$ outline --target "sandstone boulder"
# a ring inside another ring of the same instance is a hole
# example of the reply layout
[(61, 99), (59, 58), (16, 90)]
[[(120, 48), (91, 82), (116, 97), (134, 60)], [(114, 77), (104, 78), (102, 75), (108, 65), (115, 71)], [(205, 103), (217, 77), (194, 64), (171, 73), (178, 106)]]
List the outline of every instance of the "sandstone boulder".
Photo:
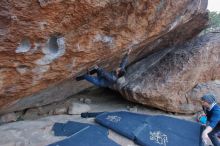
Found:
[(217, 102), (220, 103), (220, 80), (212, 80), (214, 81), (210, 80), (212, 81), (204, 82), (198, 84), (191, 90), (186, 94), (187, 97), (195, 99), (199, 97), (203, 97), (201, 96), (207, 93), (211, 93), (214, 94), (217, 98)]
[(84, 82), (76, 82), (71, 79), (92, 65), (97, 64), (107, 69), (114, 69), (123, 55), (128, 49), (132, 48), (130, 62), (141, 58), (155, 50), (179, 43), (194, 36), (198, 33), (206, 26), (208, 19), (206, 10), (207, 0), (183, 0), (179, 1), (171, 0), (156, 0), (152, 1), (146, 0), (119, 0), (115, 1), (111, 0), (85, 0), (79, 1), (73, 0), (69, 1), (61, 0), (19, 0), (21, 1), (13, 0), (9, 1), (5, 0), (0, 0), (0, 19), (1, 17), (0, 27), (0, 114), (23, 109), (30, 107), (44, 105), (52, 102), (61, 100), (92, 85)]
[[(181, 113), (194, 113), (202, 109), (198, 101), (202, 94), (208, 92), (212, 92), (219, 95), (220, 65), (220, 34), (219, 33), (215, 34), (208, 34), (195, 39), (187, 43), (155, 53), (148, 57), (130, 66), (126, 75), (125, 80), (120, 79), (118, 84), (118, 88), (122, 95), (129, 100), (140, 103), (146, 105), (154, 107), (167, 111)], [(205, 85), (204, 89), (198, 88)], [(218, 101), (220, 101), (220, 96), (218, 96)]]

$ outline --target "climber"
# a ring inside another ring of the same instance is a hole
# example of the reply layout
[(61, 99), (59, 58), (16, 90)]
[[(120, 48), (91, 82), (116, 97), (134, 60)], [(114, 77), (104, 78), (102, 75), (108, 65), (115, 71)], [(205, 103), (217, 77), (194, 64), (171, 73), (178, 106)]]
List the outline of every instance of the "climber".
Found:
[[(80, 75), (76, 77), (76, 80), (79, 81), (84, 79), (90, 82), (99, 87), (107, 87), (112, 88), (115, 83), (116, 83), (118, 78), (123, 77), (126, 72), (125, 68), (128, 62), (128, 55), (130, 54), (131, 50), (130, 48), (129, 50), (125, 55), (122, 60), (118, 68), (114, 71), (108, 72), (101, 68), (96, 65), (88, 70), (86, 74)], [(97, 73), (97, 76), (93, 76), (91, 75), (95, 73)]]
[(207, 117), (207, 122), (206, 127), (202, 134), (202, 139), (205, 144), (207, 144), (211, 141), (212, 142), (214, 146), (220, 146), (219, 138), (218, 138), (220, 131), (220, 107), (217, 103), (216, 101), (216, 97), (212, 94), (208, 93), (201, 97), (201, 100), (202, 106)]

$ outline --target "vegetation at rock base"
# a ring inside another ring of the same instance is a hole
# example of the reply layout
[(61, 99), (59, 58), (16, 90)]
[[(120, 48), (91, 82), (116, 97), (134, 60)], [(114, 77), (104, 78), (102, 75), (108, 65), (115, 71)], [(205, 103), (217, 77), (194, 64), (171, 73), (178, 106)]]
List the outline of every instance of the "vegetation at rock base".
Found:
[(210, 23), (211, 27), (215, 28), (220, 27), (220, 13), (218, 12), (210, 12), (209, 15), (210, 19)]
[(220, 12), (211, 11), (213, 12), (209, 12), (209, 18), (210, 20), (208, 28), (205, 30), (205, 33), (209, 32), (220, 31)]

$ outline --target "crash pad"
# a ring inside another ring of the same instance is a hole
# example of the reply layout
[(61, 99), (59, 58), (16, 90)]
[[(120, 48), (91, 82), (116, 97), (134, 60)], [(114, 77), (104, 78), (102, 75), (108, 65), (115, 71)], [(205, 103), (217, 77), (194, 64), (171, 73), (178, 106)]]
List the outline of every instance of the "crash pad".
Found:
[(120, 134), (131, 139), (138, 144), (145, 146), (203, 146), (201, 138), (202, 127), (200, 124), (184, 120), (166, 116), (161, 115), (153, 116), (122, 111), (118, 112), (114, 112), (104, 113), (96, 116), (96, 122), (106, 127), (111, 129)]
[(90, 126), (94, 126), (104, 133), (106, 135), (108, 135), (108, 131), (105, 127), (97, 125), (93, 125), (85, 123), (82, 123), (73, 121), (69, 121), (66, 123), (55, 123), (52, 128), (52, 132), (53, 131), (55, 136), (70, 136), (76, 133), (85, 128)]
[(108, 129), (107, 129), (104, 127), (96, 125), (82, 123), (71, 121), (66, 122), (68, 123), (55, 123), (52, 129), (54, 131), (54, 135), (59, 136), (68, 136), (68, 137), (62, 140), (49, 145), (50, 146), (93, 146), (118, 146), (120, 145), (107, 137), (108, 135)]

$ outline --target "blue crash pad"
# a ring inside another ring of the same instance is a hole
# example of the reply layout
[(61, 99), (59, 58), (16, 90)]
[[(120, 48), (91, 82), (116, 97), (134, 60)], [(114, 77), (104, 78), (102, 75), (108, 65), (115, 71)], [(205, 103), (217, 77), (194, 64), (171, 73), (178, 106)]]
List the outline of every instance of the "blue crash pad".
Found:
[(166, 116), (158, 115), (160, 116), (152, 116), (133, 113), (121, 111), (122, 112), (117, 112), (105, 113), (101, 114), (96, 117), (96, 122), (101, 124), (130, 139), (143, 146), (203, 146), (201, 139), (202, 128), (200, 124), (184, 120), (182, 120)]
[(59, 141), (49, 145), (50, 146), (93, 146), (118, 146), (120, 145), (111, 140), (107, 138), (108, 133), (108, 129), (105, 129), (107, 128), (101, 126), (88, 124), (75, 122), (73, 121), (69, 121), (66, 123), (55, 123), (52, 129), (54, 131), (54, 135), (57, 136), (68, 136), (66, 139)]
[(110, 113), (106, 112), (106, 113), (101, 114), (97, 116), (96, 117), (96, 122), (108, 128), (112, 129), (118, 133), (133, 140), (134, 138), (135, 140), (135, 134), (134, 136), (133, 131), (135, 131), (139, 125), (142, 125), (147, 120), (148, 116), (146, 115), (139, 114), (128, 112), (114, 112)]
[(53, 127), (52, 126), (52, 131), (54, 131), (54, 135), (57, 136), (70, 136), (78, 132), (84, 128), (91, 126), (95, 126), (96, 127), (101, 131), (103, 131), (103, 134), (108, 135), (108, 130), (104, 127), (96, 125), (93, 125), (85, 123), (81, 123), (72, 121), (68, 121), (67, 123), (55, 123)]

